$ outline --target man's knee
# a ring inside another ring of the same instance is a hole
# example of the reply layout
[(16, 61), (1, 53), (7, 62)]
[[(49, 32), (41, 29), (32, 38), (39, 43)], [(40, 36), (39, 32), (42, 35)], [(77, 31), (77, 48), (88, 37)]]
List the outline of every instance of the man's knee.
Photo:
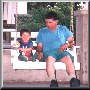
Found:
[(72, 60), (69, 55), (64, 57), (59, 61), (64, 63), (66, 64), (70, 64), (73, 63)]
[(46, 60), (46, 62), (55, 62), (55, 58), (51, 57), (53, 56), (48, 56)]

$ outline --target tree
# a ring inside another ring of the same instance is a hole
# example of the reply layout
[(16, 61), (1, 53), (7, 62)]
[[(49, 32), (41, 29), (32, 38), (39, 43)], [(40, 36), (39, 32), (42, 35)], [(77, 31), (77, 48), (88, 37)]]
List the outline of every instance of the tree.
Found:
[[(27, 28), (31, 30), (29, 31), (38, 31), (40, 28), (45, 26), (44, 20), (45, 16), (46, 13), (51, 10), (57, 12), (59, 19), (59, 24), (66, 25), (70, 30), (72, 25), (72, 27), (74, 31), (76, 26), (75, 21), (75, 19), (73, 15), (73, 10), (76, 10), (77, 8), (76, 3), (74, 3), (74, 1), (72, 5), (71, 2), (27, 2), (27, 11), (29, 15), (33, 17), (30, 17), (30, 20), (28, 16), (24, 16), (24, 20), (22, 16), (17, 17), (20, 19), (17, 21), (21, 20), (19, 24), (17, 25), (21, 28)], [(21, 21), (25, 20), (24, 21), (24, 22)], [(72, 15), (71, 13), (72, 10)], [(73, 7), (71, 6), (73, 5)]]

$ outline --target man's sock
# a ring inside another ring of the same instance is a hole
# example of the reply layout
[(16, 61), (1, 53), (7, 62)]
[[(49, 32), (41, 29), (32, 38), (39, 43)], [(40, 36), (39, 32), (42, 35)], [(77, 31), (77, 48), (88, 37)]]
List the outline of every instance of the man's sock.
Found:
[(75, 74), (71, 74), (70, 77), (70, 81), (71, 79), (72, 78), (76, 78), (76, 75)]
[(56, 80), (55, 75), (51, 75), (53, 76), (49, 76), (51, 82), (51, 80)]

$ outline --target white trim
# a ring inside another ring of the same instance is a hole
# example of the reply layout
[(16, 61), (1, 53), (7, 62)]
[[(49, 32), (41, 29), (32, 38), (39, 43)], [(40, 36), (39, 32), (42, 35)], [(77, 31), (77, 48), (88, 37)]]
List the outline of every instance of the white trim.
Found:
[(15, 29), (3, 29), (3, 32), (15, 32), (17, 30)]
[[(22, 61), (18, 61), (20, 60), (16, 61), (14, 59), (13, 65), (13, 69), (32, 69), (30, 70), (34, 69), (38, 70), (39, 69), (43, 70), (41, 69), (46, 69), (46, 62), (41, 62), (35, 61), (37, 62), (27, 61), (28, 62)], [(54, 65), (56, 70), (61, 69), (66, 70), (66, 65), (64, 63), (60, 62), (55, 62), (55, 64)], [(79, 64), (78, 62), (74, 64), (75, 66), (75, 70), (80, 70), (80, 62)], [(15, 59), (16, 59), (16, 58), (15, 57)]]

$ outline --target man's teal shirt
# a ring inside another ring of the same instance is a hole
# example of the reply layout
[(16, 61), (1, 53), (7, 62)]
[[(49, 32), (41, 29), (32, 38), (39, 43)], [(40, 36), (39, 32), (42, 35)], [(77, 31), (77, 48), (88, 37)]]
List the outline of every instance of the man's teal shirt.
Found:
[(36, 39), (36, 43), (42, 43), (43, 45), (43, 52), (48, 50), (52, 50), (60, 48), (60, 46), (61, 46), (66, 43), (66, 41), (69, 37), (73, 35), (73, 34), (66, 26), (58, 25), (57, 26), (56, 30), (52, 31), (50, 30), (46, 27), (39, 30), (39, 33)]

